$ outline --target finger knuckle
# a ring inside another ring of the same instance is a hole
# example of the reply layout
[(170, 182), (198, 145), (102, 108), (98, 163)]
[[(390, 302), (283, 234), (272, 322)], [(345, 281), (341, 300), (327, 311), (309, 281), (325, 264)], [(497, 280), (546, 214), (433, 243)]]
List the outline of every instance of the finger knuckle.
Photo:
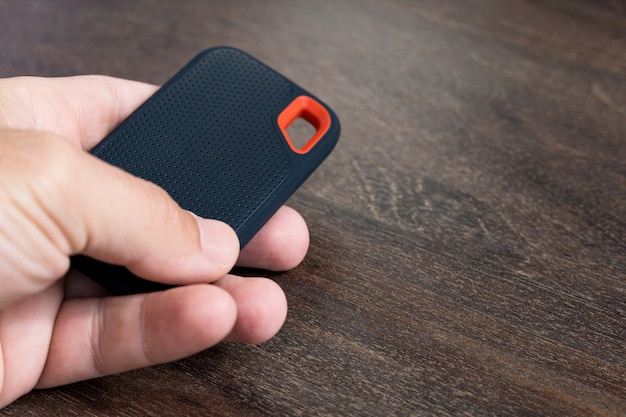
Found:
[(69, 144), (64, 139), (52, 134), (46, 134), (41, 136), (37, 145), (37, 158), (33, 158), (33, 164), (30, 165), (30, 174), (31, 180), (38, 186), (38, 191), (46, 195), (52, 194), (57, 195), (59, 191), (64, 191), (72, 188), (73, 183), (80, 174), (74, 151)]

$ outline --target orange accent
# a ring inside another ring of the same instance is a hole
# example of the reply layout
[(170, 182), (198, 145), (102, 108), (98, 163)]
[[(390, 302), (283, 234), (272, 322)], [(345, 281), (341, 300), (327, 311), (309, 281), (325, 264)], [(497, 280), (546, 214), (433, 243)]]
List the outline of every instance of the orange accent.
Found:
[[(295, 152), (301, 154), (305, 154), (311, 150), (327, 132), (330, 127), (331, 121), (329, 113), (322, 105), (312, 98), (307, 96), (299, 96), (292, 101), (278, 116), (278, 124), (291, 149)], [(310, 123), (316, 129), (316, 133), (309, 139), (305, 145), (300, 148), (296, 147), (287, 133), (287, 129), (299, 116)]]

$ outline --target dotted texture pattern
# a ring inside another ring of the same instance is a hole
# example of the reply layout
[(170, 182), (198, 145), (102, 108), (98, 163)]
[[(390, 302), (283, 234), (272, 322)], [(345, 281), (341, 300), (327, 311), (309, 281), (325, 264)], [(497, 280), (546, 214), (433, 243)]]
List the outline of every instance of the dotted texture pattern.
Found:
[(288, 149), (274, 122), (279, 110), (291, 100), (292, 84), (283, 77), (247, 55), (229, 48), (219, 48), (203, 53), (169, 82), (149, 101), (139, 109), (94, 150), (95, 155), (133, 174), (160, 185), (183, 207), (205, 217), (225, 221), (237, 231), (261, 203), (271, 195), (290, 174), (291, 162)]

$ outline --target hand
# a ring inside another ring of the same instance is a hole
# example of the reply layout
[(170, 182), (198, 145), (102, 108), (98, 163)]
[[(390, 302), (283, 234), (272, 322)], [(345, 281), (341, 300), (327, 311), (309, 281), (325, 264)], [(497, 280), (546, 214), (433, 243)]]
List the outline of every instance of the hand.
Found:
[[(27, 77), (0, 80), (0, 408), (34, 388), (49, 387), (182, 358), (203, 350), (223, 340), (259, 343), (271, 338), (283, 325), (287, 309), (284, 293), (273, 281), (262, 278), (241, 278), (227, 273), (235, 265), (283, 271), (299, 264), (308, 249), (308, 231), (301, 216), (283, 206), (239, 254), (237, 237), (231, 228), (221, 222), (199, 218), (179, 207), (162, 189), (103, 162), (86, 152), (157, 89), (151, 85), (99, 76), (50, 79)], [(82, 253), (107, 262), (122, 264), (144, 278), (174, 284), (190, 284), (162, 292), (114, 297), (76, 271), (69, 271), (69, 255)]]

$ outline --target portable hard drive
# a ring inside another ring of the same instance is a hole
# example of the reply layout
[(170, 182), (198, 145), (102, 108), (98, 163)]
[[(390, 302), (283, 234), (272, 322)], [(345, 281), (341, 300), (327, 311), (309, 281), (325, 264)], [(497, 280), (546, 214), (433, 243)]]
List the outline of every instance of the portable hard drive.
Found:
[[(340, 124), (332, 110), (317, 98), (254, 58), (237, 49), (221, 47), (207, 50), (199, 54), (91, 151), (94, 155), (135, 175), (155, 183), (163, 188), (183, 207), (203, 217), (224, 221), (235, 230), (243, 247), (329, 154), (339, 138)], [(123, 294), (160, 290), (171, 286), (140, 279), (122, 267), (107, 264), (82, 256), (75, 256), (72, 261), (75, 267), (114, 293)], [(313, 135), (300, 145), (290, 137), (287, 131), (290, 125), (300, 118), (305, 120), (315, 128)]]

